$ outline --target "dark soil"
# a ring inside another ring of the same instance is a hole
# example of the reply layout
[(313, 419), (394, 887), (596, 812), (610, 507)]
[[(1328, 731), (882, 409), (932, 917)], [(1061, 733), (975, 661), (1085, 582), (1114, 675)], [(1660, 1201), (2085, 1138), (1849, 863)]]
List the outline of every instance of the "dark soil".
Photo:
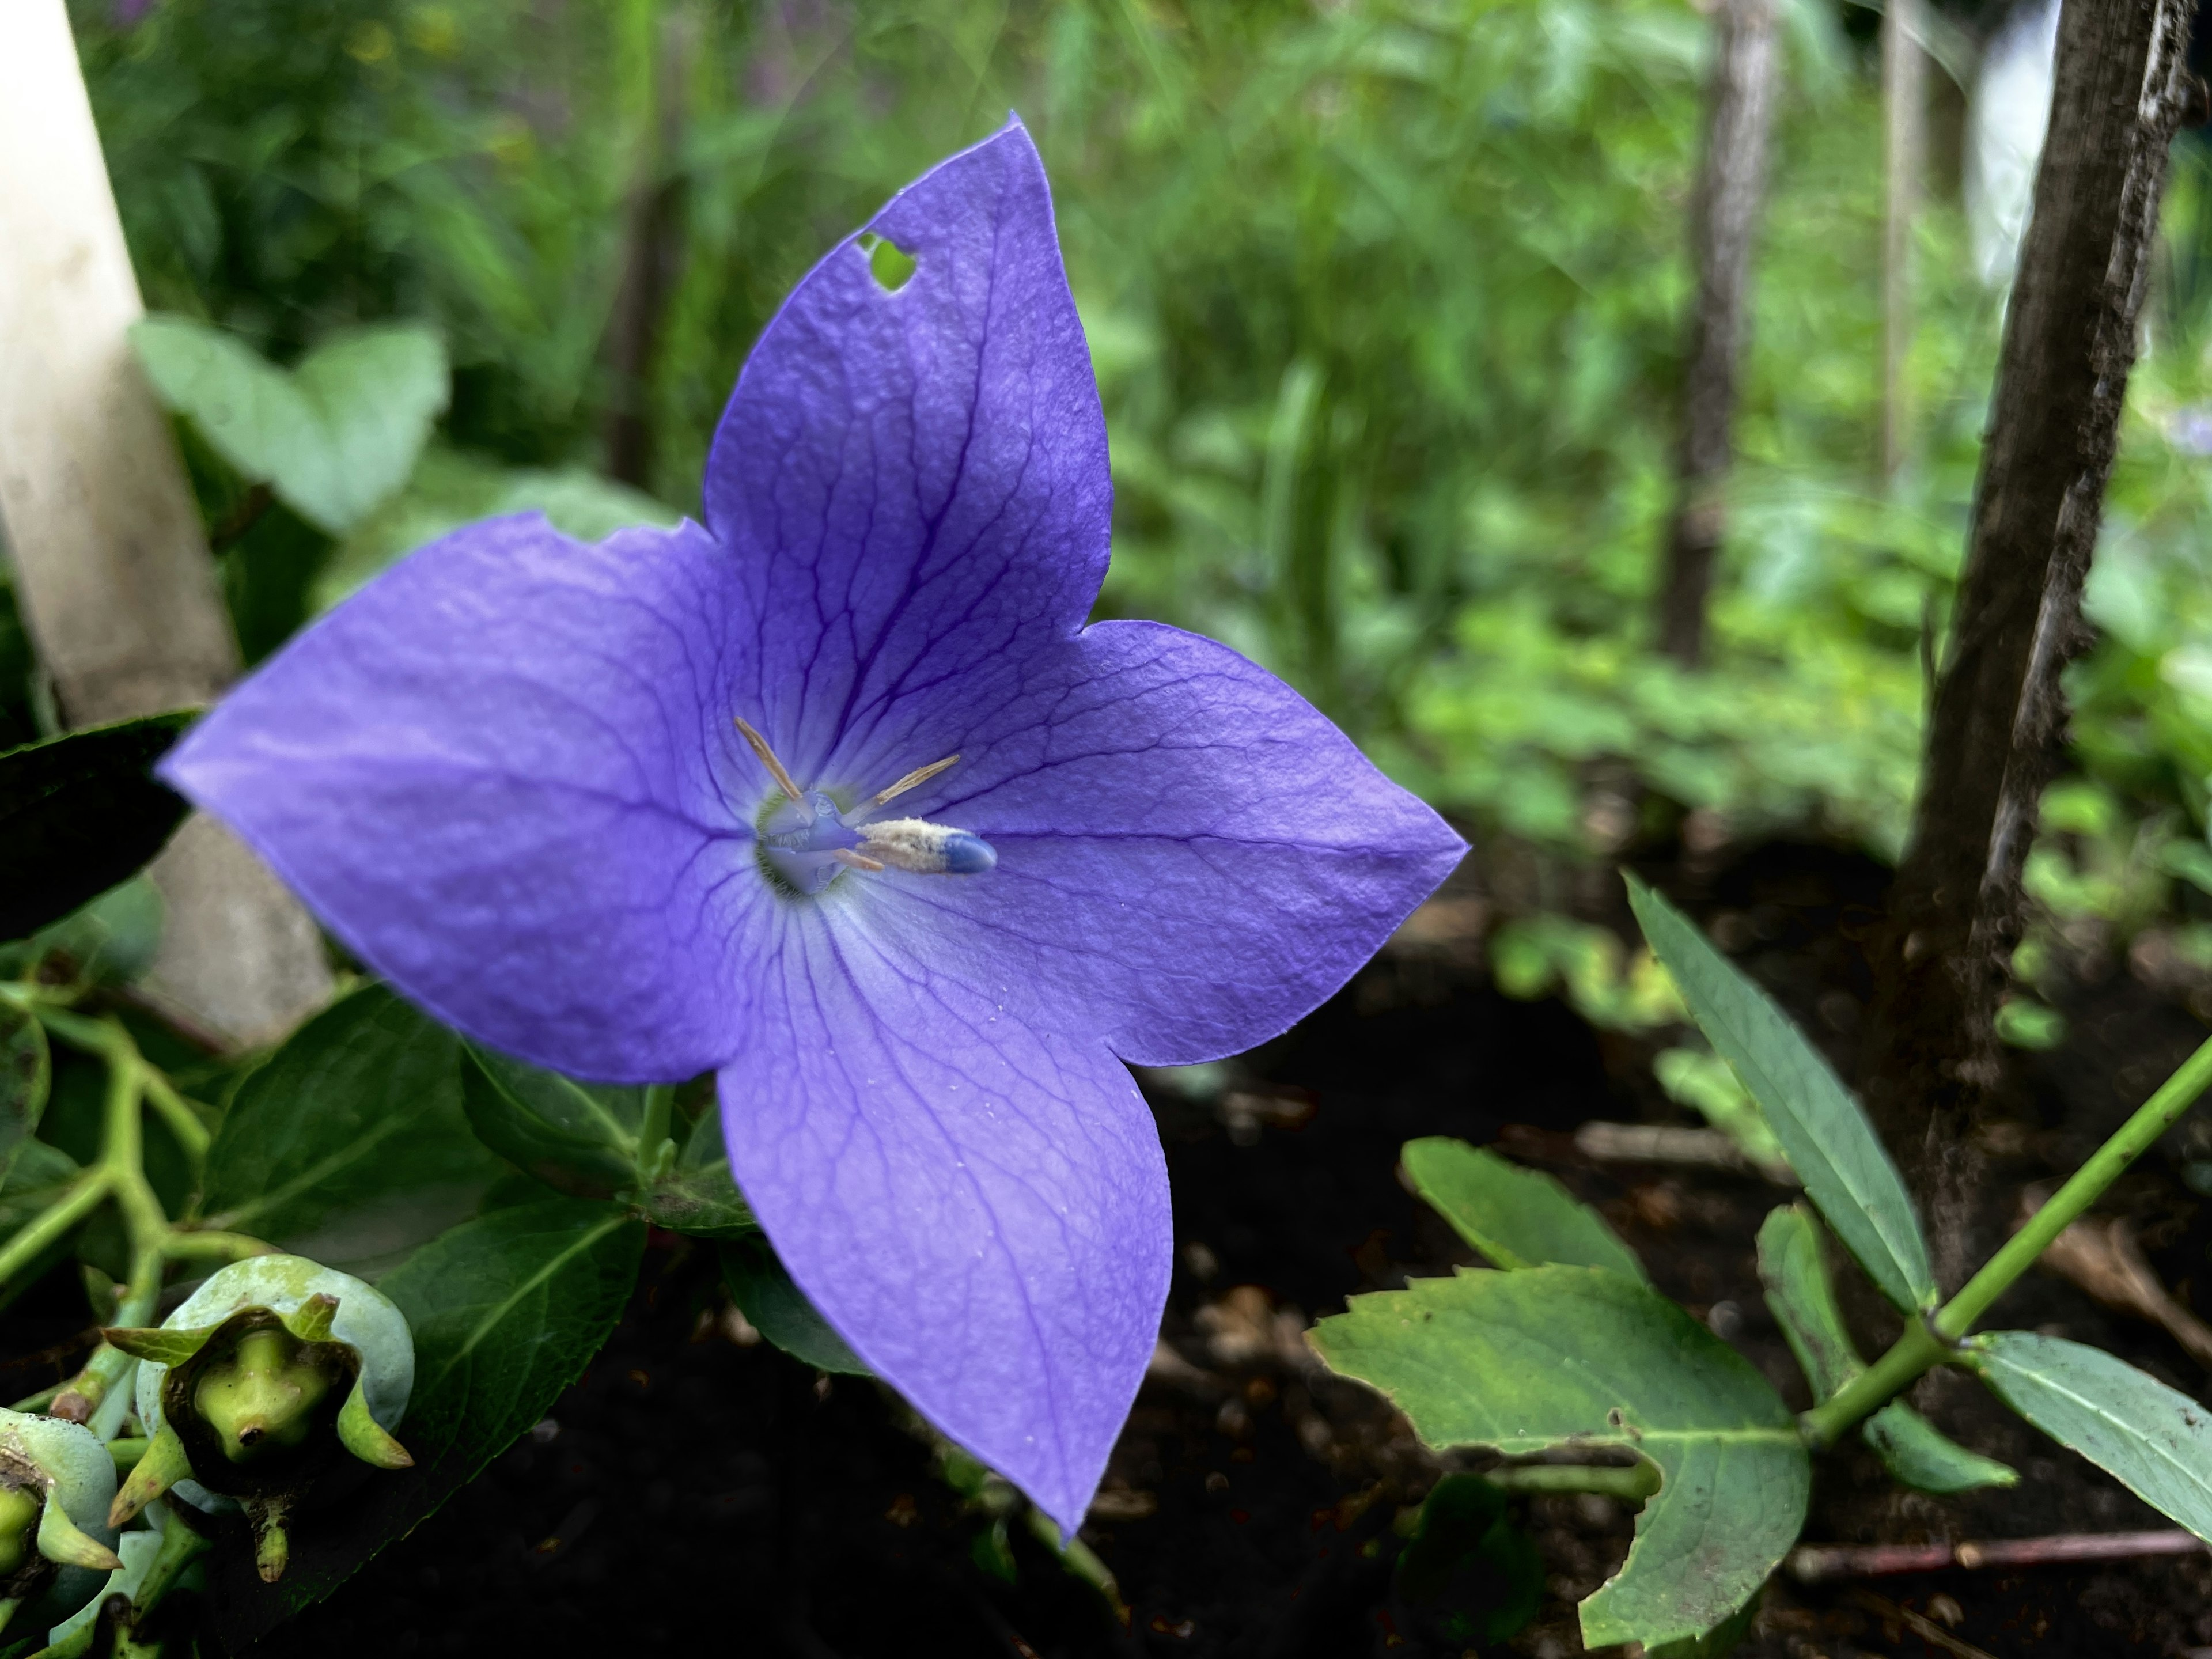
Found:
[[(1235, 1067), (1226, 1096), (1201, 1103), (1163, 1085), (1155, 1094), (1175, 1186), (1178, 1259), (1164, 1354), (1138, 1401), (1085, 1538), (1118, 1579), (1127, 1621), (1015, 1525), (1011, 1583), (985, 1565), (987, 1524), (933, 1474), (933, 1452), (896, 1401), (863, 1380), (817, 1377), (729, 1320), (710, 1254), (656, 1237), (635, 1304), (608, 1347), (538, 1428), (416, 1533), (255, 1652), (276, 1656), (702, 1651), (790, 1656), (1351, 1656), (1466, 1652), (1392, 1595), (1400, 1524), (1439, 1472), (1378, 1398), (1316, 1371), (1297, 1333), (1352, 1294), (1473, 1259), (1394, 1179), (1397, 1146), (1414, 1134), (1453, 1133), (1550, 1170), (1607, 1213), (1666, 1290), (1736, 1343), (1799, 1406), (1805, 1393), (1759, 1292), (1750, 1243), (1764, 1212), (1788, 1194), (1747, 1176), (1591, 1164), (1571, 1133), (1588, 1119), (1684, 1121), (1650, 1082), (1650, 1043), (1595, 1031), (1560, 1003), (1505, 1000), (1462, 943), (1391, 952), (1296, 1031)], [(2212, 1558), (2123, 1566), (2008, 1575), (1960, 1571), (1813, 1590), (1776, 1582), (1741, 1653), (1758, 1658), (1936, 1653), (1897, 1610), (1935, 1616), (1960, 1655), (2183, 1654), (2212, 1641)], [(2166, 1524), (2109, 1480), (1954, 1380), (1918, 1399), (1948, 1431), (2022, 1471), (2021, 1487), (1950, 1501), (1894, 1492), (1856, 1445), (1820, 1468), (1808, 1540), (1897, 1542), (2122, 1529)], [(2021, 1061), (2013, 1116), (1990, 1127), (1989, 1229), (2000, 1228), (2023, 1185), (2063, 1173), (2203, 1036), (2179, 993), (2119, 968), (2072, 996), (2066, 1046)], [(1850, 936), (1882, 879), (1869, 864), (1812, 848), (1782, 848), (1698, 879), (1659, 872), (1729, 947), (1844, 1055), (1863, 991)], [(1581, 1651), (1571, 1607), (1620, 1565), (1633, 1517), (1607, 1499), (1531, 1499), (1516, 1511), (1544, 1556), (1549, 1594), (1533, 1624), (1487, 1650), (1558, 1658)], [(1998, 1309), (1998, 1320), (2106, 1346), (2193, 1395), (2205, 1380), (2162, 1332), (2102, 1311), (2066, 1282), (2035, 1273)], [(2124, 1182), (2106, 1207), (2134, 1218), (2167, 1285), (2204, 1284), (2212, 1212), (2179, 1182), (2180, 1140)], [(1853, 1304), (1866, 1346), (1888, 1338), (1878, 1310)]]

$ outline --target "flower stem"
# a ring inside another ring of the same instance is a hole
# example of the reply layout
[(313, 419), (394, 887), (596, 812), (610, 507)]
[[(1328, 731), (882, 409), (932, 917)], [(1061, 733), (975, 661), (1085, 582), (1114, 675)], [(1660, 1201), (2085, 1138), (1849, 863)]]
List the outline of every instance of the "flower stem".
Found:
[(112, 1187), (112, 1173), (103, 1165), (96, 1165), (81, 1174), (63, 1195), (12, 1236), (0, 1249), (0, 1283), (4, 1283), (34, 1261), (46, 1249), (65, 1236), (106, 1199)]
[(1954, 1361), (1960, 1343), (1995, 1303), (2067, 1227), (2212, 1085), (2212, 1040), (2208, 1040), (2122, 1125), (1937, 1313), (1913, 1322), (1875, 1364), (1799, 1419), (1807, 1443), (1820, 1449), (1832, 1445), (1842, 1433), (1899, 1393), (1936, 1364)]

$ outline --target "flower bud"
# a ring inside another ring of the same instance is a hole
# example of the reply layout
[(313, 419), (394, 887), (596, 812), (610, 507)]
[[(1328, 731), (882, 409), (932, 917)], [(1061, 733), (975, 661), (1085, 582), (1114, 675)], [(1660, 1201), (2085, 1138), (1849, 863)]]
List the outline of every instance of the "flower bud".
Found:
[(51, 1623), (88, 1601), (118, 1561), (112, 1550), (115, 1533), (106, 1516), (116, 1481), (109, 1451), (88, 1428), (63, 1420), (0, 1409), (0, 1630), (28, 1602), (37, 1601), (32, 1617)]
[(289, 1559), (289, 1518), (311, 1492), (333, 1497), (353, 1484), (347, 1473), (363, 1464), (386, 1469), (409, 1467), (413, 1460), (390, 1432), (403, 1415), (414, 1376), (412, 1336), (396, 1306), (365, 1282), (299, 1257), (270, 1255), (235, 1263), (212, 1276), (157, 1329), (106, 1331), (110, 1344), (139, 1358), (137, 1407), (151, 1438), (145, 1455), (114, 1498), (109, 1518), (118, 1523), (164, 1491), (207, 1514), (243, 1511), (254, 1534), (261, 1576), (275, 1583)]

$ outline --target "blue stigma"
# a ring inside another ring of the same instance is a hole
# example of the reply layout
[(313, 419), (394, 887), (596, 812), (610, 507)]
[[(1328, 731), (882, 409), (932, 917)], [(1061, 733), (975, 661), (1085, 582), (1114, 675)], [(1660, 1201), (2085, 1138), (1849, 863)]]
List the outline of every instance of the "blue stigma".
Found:
[(844, 824), (838, 806), (827, 794), (816, 790), (806, 794), (805, 804), (812, 815), (809, 820), (798, 804), (786, 799), (760, 822), (759, 844), (761, 860), (776, 876), (799, 892), (811, 895), (824, 891), (845, 866), (835, 857), (837, 851), (858, 849), (866, 837)]
[(994, 868), (997, 861), (996, 851), (981, 838), (966, 831), (952, 831), (947, 836), (941, 849), (946, 873), (967, 875), (988, 872)]

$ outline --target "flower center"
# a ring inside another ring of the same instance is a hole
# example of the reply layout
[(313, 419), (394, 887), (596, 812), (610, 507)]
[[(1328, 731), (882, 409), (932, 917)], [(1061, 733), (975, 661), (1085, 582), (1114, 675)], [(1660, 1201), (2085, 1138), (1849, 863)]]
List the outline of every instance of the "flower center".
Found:
[(824, 792), (801, 788), (759, 732), (740, 718), (734, 723), (782, 792), (763, 814), (757, 825), (759, 859), (772, 877), (797, 893), (823, 893), (847, 868), (877, 872), (889, 867), (919, 874), (975, 875), (995, 867), (996, 852), (986, 841), (970, 832), (910, 817), (868, 822), (874, 811), (957, 763), (957, 755), (915, 769), (849, 812)]

